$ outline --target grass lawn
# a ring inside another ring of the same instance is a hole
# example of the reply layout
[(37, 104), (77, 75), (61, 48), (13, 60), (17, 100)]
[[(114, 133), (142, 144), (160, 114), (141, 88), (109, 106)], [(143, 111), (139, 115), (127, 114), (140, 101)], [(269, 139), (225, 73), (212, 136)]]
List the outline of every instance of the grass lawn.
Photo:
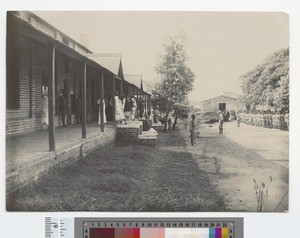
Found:
[(159, 134), (159, 148), (152, 148), (141, 146), (111, 147), (96, 151), (73, 164), (52, 171), (41, 179), (35, 184), (31, 185), (7, 198), (7, 210), (12, 211), (134, 211), (213, 211), (224, 210), (224, 200), (216, 191), (213, 185), (208, 181), (206, 173), (200, 170), (198, 165), (190, 153), (178, 150), (172, 150), (172, 147), (184, 146), (184, 140), (178, 130)]

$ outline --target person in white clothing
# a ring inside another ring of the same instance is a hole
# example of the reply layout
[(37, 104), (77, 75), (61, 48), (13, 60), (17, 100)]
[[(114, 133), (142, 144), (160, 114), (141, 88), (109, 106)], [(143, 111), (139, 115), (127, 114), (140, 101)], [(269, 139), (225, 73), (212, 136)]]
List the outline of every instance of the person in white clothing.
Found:
[(130, 99), (130, 100), (132, 108), (131, 115), (132, 120), (136, 119), (135, 118), (135, 115), (137, 107), (137, 104), (135, 99), (132, 95)]
[(124, 120), (125, 124), (127, 124), (127, 120), (126, 122), (125, 118), (122, 108), (123, 107), (122, 102), (119, 98), (118, 94), (118, 90), (117, 92), (116, 90), (114, 100), (115, 106), (114, 104), (115, 108), (115, 120), (117, 121), (121, 121), (123, 122)]
[[(97, 100), (98, 108), (98, 123), (100, 126), (101, 122), (101, 98), (97, 97), (100, 99)], [(105, 101), (103, 98), (103, 106), (102, 110), (103, 116), (103, 123), (106, 123), (107, 122), (106, 118), (105, 107)]]
[(46, 89), (44, 93), (43, 91), (42, 98), (42, 110), (41, 127), (41, 131), (43, 130), (43, 126), (44, 124), (47, 128), (49, 124), (48, 111), (48, 97), (46, 91)]

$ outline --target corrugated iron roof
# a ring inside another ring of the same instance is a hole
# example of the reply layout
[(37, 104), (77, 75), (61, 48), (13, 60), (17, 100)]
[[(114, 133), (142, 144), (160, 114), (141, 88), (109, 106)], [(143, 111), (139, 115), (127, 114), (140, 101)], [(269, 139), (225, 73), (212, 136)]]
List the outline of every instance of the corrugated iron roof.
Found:
[(234, 99), (238, 99), (240, 96), (240, 95), (230, 92), (224, 92), (220, 95), (206, 100), (201, 101), (204, 102), (209, 101), (213, 99), (219, 98), (220, 97), (229, 97)]
[(240, 97), (240, 95), (230, 92), (223, 92), (221, 96), (225, 96), (230, 97), (236, 99)]
[(124, 77), (123, 74), (122, 64), (121, 59), (122, 58), (121, 54), (117, 53), (103, 53), (99, 54), (89, 54), (86, 56), (112, 72), (116, 75), (120, 76), (122, 78)]
[(91, 53), (91, 51), (87, 48), (78, 42), (68, 36), (35, 14), (29, 11), (9, 11), (8, 13), (12, 14), (21, 20), (25, 22), (38, 31), (42, 32), (50, 37), (67, 45), (71, 48), (83, 55), (87, 53)]
[(124, 76), (125, 80), (139, 88), (140, 88), (142, 79), (142, 75), (138, 74), (125, 74)]
[[(27, 23), (37, 30), (42, 32), (52, 38), (64, 43), (74, 50), (98, 64), (102, 67), (105, 68), (114, 74), (120, 79), (124, 79), (123, 69), (122, 64), (122, 55), (119, 53), (103, 53), (97, 54), (92, 52), (84, 46), (66, 35), (50, 24), (33, 13), (28, 11), (12, 11), (8, 13), (10, 13)], [(141, 85), (142, 75), (134, 74), (130, 74), (126, 75), (126, 81), (127, 81), (140, 89)], [(150, 90), (144, 89), (143, 91), (149, 94)]]
[[(126, 81), (132, 84), (138, 88), (140, 89), (141, 88), (142, 76), (141, 74), (124, 74), (124, 77)], [(149, 85), (143, 81), (143, 91), (148, 94), (150, 95), (152, 90), (153, 89), (150, 89)]]

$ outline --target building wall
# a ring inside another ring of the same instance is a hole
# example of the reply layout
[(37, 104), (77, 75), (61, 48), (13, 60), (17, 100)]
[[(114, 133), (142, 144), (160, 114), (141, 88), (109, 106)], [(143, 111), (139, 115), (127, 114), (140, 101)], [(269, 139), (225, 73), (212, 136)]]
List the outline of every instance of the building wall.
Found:
[(15, 71), (14, 77), (18, 79), (7, 78), (7, 84), (15, 84), (10, 87), (16, 87), (16, 94), (9, 99), (8, 100), (15, 98), (18, 102), (15, 108), (10, 107), (8, 101), (7, 101), (6, 122), (6, 130), (7, 134), (21, 133), (26, 131), (35, 130), (40, 127), (42, 111), (42, 106), (41, 102), (42, 94), (42, 79), (48, 73), (47, 62), (47, 46), (44, 45), (26, 37), (20, 34), (16, 34), (12, 36), (16, 39), (11, 44), (16, 49), (15, 54), (11, 55), (14, 59), (15, 64), (11, 66), (11, 70)]
[[(48, 86), (49, 64), (48, 46), (19, 33), (15, 33), (7, 39), (13, 39), (7, 53), (8, 57), (7, 61), (11, 64), (8, 68), (15, 72), (7, 74), (7, 82), (8, 88), (14, 88), (15, 96), (7, 96), (7, 100), (18, 100), (13, 107), (11, 103), (7, 102), (6, 119), (6, 135), (20, 134), (41, 129), (42, 111), (42, 86)], [(60, 90), (64, 88), (66, 93), (67, 111), (67, 120), (68, 124), (75, 123), (76, 105), (76, 100), (80, 94), (83, 77), (83, 70), (82, 63), (75, 60), (67, 56), (61, 52), (55, 51), (56, 60), (55, 65), (55, 126), (61, 125), (61, 120), (59, 120), (58, 99)], [(88, 94), (87, 103), (88, 121), (97, 120), (96, 96), (100, 93), (100, 89), (97, 85), (97, 75), (93, 69), (89, 69), (87, 80), (87, 86)]]
[(207, 112), (218, 111), (219, 109), (219, 103), (226, 103), (226, 110), (231, 111), (229, 110), (234, 110), (236, 111), (240, 109), (239, 106), (238, 102), (236, 99), (229, 97), (223, 96), (219, 96), (221, 97), (218, 97), (208, 100), (202, 102), (202, 107), (201, 107), (203, 112)]
[[(44, 35), (38, 30), (33, 29), (27, 23), (23, 23), (12, 14), (9, 14), (7, 24), (7, 48), (6, 111), (6, 134), (11, 135), (39, 130), (41, 128), (42, 116), (42, 87), (47, 87), (49, 79), (49, 71), (52, 70), (49, 61), (49, 49), (48, 42), (52, 42), (51, 34)], [(80, 57), (77, 53), (73, 54), (67, 46), (64, 46), (62, 41), (61, 46), (59, 43), (55, 55), (55, 126), (61, 125), (59, 118), (58, 100), (59, 92), (63, 87), (66, 93), (67, 109), (67, 123), (71, 124), (76, 122), (76, 102), (80, 93), (83, 98), (82, 85), (84, 74), (83, 60), (87, 60), (84, 56)], [(95, 121), (98, 117), (98, 113), (97, 98), (101, 91), (101, 69), (92, 64), (87, 67), (87, 121)], [(109, 98), (114, 95), (114, 75), (110, 72), (104, 69), (104, 95)], [(119, 92), (123, 91), (121, 81), (117, 81), (115, 87)], [(129, 85), (128, 90), (133, 92), (133, 88)]]

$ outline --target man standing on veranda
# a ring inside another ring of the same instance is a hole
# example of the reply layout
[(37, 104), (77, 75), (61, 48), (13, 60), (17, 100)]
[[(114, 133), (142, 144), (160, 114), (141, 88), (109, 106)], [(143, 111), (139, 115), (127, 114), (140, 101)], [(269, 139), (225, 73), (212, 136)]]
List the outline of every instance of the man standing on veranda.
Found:
[(64, 93), (64, 89), (61, 89), (59, 97), (59, 110), (62, 122), (62, 126), (65, 127), (66, 127), (65, 119), (66, 117), (66, 99)]

